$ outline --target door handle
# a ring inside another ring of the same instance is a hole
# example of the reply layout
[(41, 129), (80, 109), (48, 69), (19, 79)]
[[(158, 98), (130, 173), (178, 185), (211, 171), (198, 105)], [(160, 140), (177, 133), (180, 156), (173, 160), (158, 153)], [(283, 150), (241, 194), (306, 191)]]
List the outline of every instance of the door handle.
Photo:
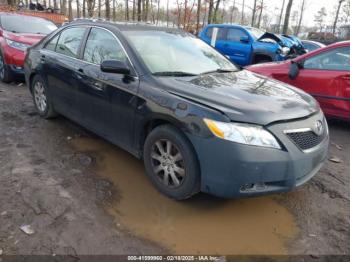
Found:
[(101, 91), (105, 88), (103, 88), (103, 84), (100, 82), (93, 82), (92, 87), (96, 90)]
[(45, 62), (45, 57), (46, 59), (45, 55), (41, 55), (40, 60), (40, 62)]
[(84, 75), (85, 77), (84, 70), (81, 68), (80, 67), (77, 71), (76, 75), (78, 79), (82, 79), (83, 77)]

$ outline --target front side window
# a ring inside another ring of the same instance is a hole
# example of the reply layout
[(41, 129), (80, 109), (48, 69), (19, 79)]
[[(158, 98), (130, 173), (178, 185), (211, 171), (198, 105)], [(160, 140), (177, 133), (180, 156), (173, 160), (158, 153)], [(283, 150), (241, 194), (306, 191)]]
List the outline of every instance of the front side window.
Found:
[(350, 71), (350, 47), (343, 47), (341, 48), (337, 48), (333, 50), (327, 51), (305, 60), (304, 64), (304, 68), (307, 69), (333, 70), (348, 71)]
[(228, 28), (227, 36), (227, 40), (230, 41), (240, 42), (240, 41), (242, 37), (247, 37), (247, 34), (241, 30), (239, 29), (234, 28), (230, 28), (229, 30)]
[(68, 56), (77, 58), (78, 56), (79, 47), (84, 35), (86, 29), (82, 27), (72, 27), (74, 28), (69, 28), (64, 30), (61, 34), (58, 41), (56, 48), (56, 52), (59, 53), (63, 54)]
[(113, 35), (109, 32), (105, 30), (96, 28), (92, 28), (89, 34), (87, 42), (85, 47), (83, 59), (88, 62), (96, 64), (101, 64), (105, 60), (115, 60), (122, 61), (126, 62), (127, 57), (122, 47)]
[(46, 44), (45, 49), (52, 50), (50, 51), (55, 51), (56, 47), (59, 37), (60, 34), (59, 34), (54, 37)]
[(22, 15), (12, 15), (8, 14), (10, 15), (1, 15), (1, 25), (4, 30), (9, 31), (15, 33), (23, 33), (38, 34), (42, 34), (46, 35), (57, 29), (57, 26), (53, 23), (45, 19), (37, 17)]
[(148, 68), (152, 74), (166, 72), (184, 72), (190, 74), (199, 74), (207, 72), (214, 71), (221, 69), (226, 70), (238, 70), (232, 63), (217, 51), (201, 40), (187, 33), (180, 31), (156, 31), (151, 30), (147, 31), (123, 31), (129, 41)]

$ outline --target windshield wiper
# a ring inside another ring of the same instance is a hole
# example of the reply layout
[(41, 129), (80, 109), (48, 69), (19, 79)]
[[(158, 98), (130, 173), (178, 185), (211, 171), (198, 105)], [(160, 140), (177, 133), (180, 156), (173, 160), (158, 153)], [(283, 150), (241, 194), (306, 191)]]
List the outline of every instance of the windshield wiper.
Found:
[(238, 70), (234, 69), (226, 69), (218, 68), (218, 69), (205, 72), (201, 73), (201, 75), (209, 74), (214, 73), (224, 73), (231, 72), (235, 72)]
[(197, 76), (197, 74), (192, 73), (188, 72), (176, 71), (162, 71), (158, 72), (154, 72), (153, 75), (158, 76), (181, 76), (179, 77), (184, 76), (182, 77), (189, 76)]

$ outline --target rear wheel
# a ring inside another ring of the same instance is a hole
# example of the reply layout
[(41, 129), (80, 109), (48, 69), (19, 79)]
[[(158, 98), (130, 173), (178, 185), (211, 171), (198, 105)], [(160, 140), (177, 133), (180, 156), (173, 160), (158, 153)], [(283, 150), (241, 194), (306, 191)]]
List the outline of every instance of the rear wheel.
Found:
[(6, 64), (3, 56), (1, 52), (0, 55), (0, 80), (3, 82), (8, 83), (12, 81), (13, 81), (13, 72), (12, 74), (11, 70), (7, 64)]
[(47, 86), (44, 80), (41, 76), (37, 75), (33, 78), (33, 79), (31, 87), (32, 89), (32, 93), (35, 106), (40, 116), (47, 119), (50, 118), (57, 116), (57, 114), (54, 109), (53, 107), (47, 91)]
[(163, 125), (158, 127), (157, 127), (147, 136), (144, 147), (144, 162), (147, 174), (157, 189), (164, 194), (173, 199), (182, 200), (187, 198), (200, 191), (200, 174), (198, 162), (193, 147), (183, 133), (171, 125)]

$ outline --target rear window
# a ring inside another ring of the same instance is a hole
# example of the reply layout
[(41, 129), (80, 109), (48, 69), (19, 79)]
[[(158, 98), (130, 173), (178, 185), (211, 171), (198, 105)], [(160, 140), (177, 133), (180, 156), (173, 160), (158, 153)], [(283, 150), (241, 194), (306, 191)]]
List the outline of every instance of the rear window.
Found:
[(46, 35), (57, 29), (57, 26), (53, 23), (47, 20), (42, 18), (29, 16), (11, 15), (1, 15), (0, 20), (1, 18), (1, 26), (4, 30), (9, 31), (15, 33), (41, 34)]

